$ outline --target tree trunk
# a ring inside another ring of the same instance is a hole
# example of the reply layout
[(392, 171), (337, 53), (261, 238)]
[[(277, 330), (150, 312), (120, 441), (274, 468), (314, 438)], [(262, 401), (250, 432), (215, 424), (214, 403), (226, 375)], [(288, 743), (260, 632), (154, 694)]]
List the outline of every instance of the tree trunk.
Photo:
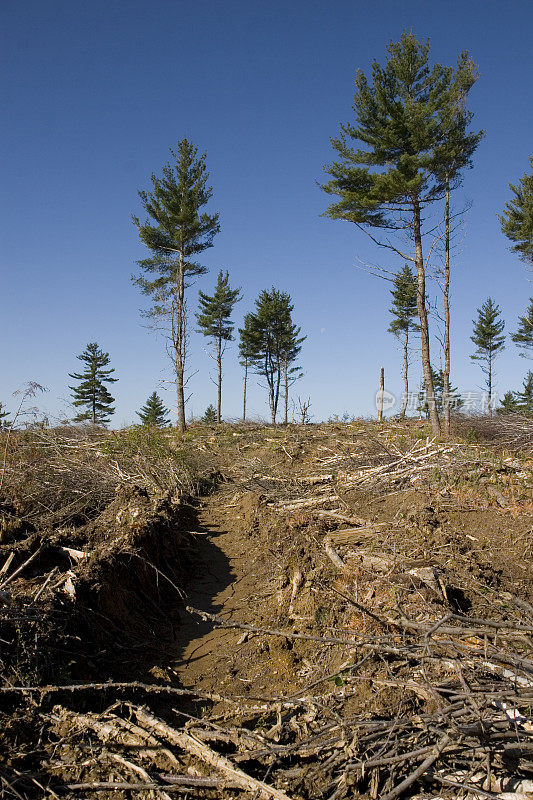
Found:
[(404, 349), (403, 368), (404, 394), (401, 411), (400, 412), (400, 420), (405, 418), (408, 401), (408, 329), (405, 333)]
[(288, 384), (288, 368), (287, 361), (284, 361), (283, 370), (284, 368), (284, 424), (287, 425), (288, 423), (288, 393), (289, 389)]
[(381, 422), (383, 417), (383, 406), (384, 384), (384, 367), (381, 367), (380, 372), (380, 380), (378, 398), (378, 416), (377, 418), (378, 422)]
[(185, 313), (184, 292), (185, 288), (184, 275), (184, 257), (183, 252), (180, 252), (179, 257), (177, 281), (177, 290), (175, 296), (175, 301), (176, 305), (173, 323), (174, 328), (173, 333), (175, 356), (176, 386), (177, 394), (177, 404), (178, 420), (177, 425), (180, 432), (186, 431), (185, 409), (184, 386), (185, 339)]
[(443, 383), (443, 397), (444, 425), (445, 433), (448, 437), (450, 433), (450, 324), (449, 288), (450, 282), (450, 193), (449, 180), (447, 177), (446, 182), (445, 217), (445, 254), (444, 277), (444, 356)]
[(489, 417), (492, 417), (492, 354), (489, 349), (488, 358), (488, 409)]
[(218, 375), (217, 398), (217, 423), (220, 424), (222, 419), (221, 416), (221, 407), (222, 385), (222, 342), (219, 336), (217, 344), (217, 363)]
[(425, 387), (430, 419), (433, 433), (436, 436), (440, 434), (440, 422), (437, 411), (430, 361), (430, 344), (428, 320), (426, 304), (425, 279), (425, 272), (422, 247), (420, 208), (419, 200), (416, 196), (413, 200), (413, 229), (415, 245), (415, 260), (418, 280), (417, 295), (417, 307), (421, 331), (421, 353)]
[(248, 362), (245, 358), (244, 367), (244, 376), (243, 399), (243, 414), (242, 421), (245, 422), (246, 420), (246, 411), (247, 389), (247, 380)]

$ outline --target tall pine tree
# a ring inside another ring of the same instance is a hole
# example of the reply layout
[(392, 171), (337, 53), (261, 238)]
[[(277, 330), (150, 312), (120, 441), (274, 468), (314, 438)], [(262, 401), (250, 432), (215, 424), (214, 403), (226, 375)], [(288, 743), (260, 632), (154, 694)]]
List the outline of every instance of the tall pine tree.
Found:
[(389, 326), (388, 331), (396, 336), (401, 341), (403, 350), (403, 367), (402, 374), (404, 385), (404, 394), (399, 418), (404, 418), (407, 409), (409, 387), (408, 378), (409, 354), (409, 336), (412, 331), (419, 330), (419, 326), (413, 321), (417, 314), (417, 280), (410, 267), (407, 263), (401, 272), (397, 273), (393, 282), (395, 287), (391, 290), (392, 298), (392, 305), (390, 309), (393, 319)]
[[(332, 179), (321, 188), (340, 199), (327, 208), (326, 216), (351, 221), (368, 234), (377, 245), (388, 248), (399, 256), (415, 265), (417, 274), (417, 309), (420, 322), (422, 364), (433, 432), (440, 433), (440, 424), (435, 401), (430, 358), (430, 342), (425, 288), (426, 268), (423, 252), (423, 220), (429, 215), (428, 206), (445, 195), (447, 166), (451, 170), (450, 141), (456, 153), (465, 152), (460, 166), (468, 165), (473, 146), (480, 134), (467, 133), (469, 116), (459, 112), (469, 86), (475, 81), (475, 66), (466, 53), (461, 54), (456, 70), (439, 64), (429, 67), (429, 43), (420, 41), (412, 34), (404, 33), (399, 42), (388, 44), (388, 60), (383, 68), (374, 60), (371, 83), (361, 71), (357, 73), (353, 108), (357, 123), (342, 125), (340, 138), (332, 139), (332, 145), (340, 159), (325, 168)], [(391, 242), (390, 233), (409, 234), (412, 251), (407, 253)], [(384, 229), (387, 234), (380, 238), (375, 229)]]
[(147, 400), (145, 405), (137, 413), (144, 425), (155, 427), (165, 427), (169, 425), (168, 414), (167, 410), (158, 394), (154, 391)]
[(115, 410), (113, 406), (114, 400), (105, 385), (107, 383), (113, 383), (118, 380), (110, 376), (115, 372), (114, 368), (105, 369), (110, 363), (109, 354), (102, 351), (96, 342), (88, 344), (84, 352), (76, 357), (86, 365), (82, 373), (69, 373), (69, 377), (80, 382), (78, 386), (69, 386), (73, 394), (73, 405), (77, 407), (84, 407), (86, 411), (82, 411), (74, 418), (74, 422), (89, 421), (93, 424), (105, 425)]
[(217, 365), (217, 422), (221, 423), (222, 373), (222, 358), (227, 343), (233, 339), (234, 324), (230, 319), (235, 305), (241, 298), (240, 289), (232, 289), (229, 285), (229, 274), (220, 270), (214, 293), (210, 296), (200, 291), (199, 296), (200, 311), (196, 315), (200, 332), (213, 340), (215, 352), (215, 358)]
[(492, 399), (493, 365), (494, 359), (505, 347), (505, 335), (502, 335), (505, 325), (504, 321), (500, 319), (501, 309), (489, 298), (478, 310), (478, 319), (473, 321), (473, 334), (470, 338), (476, 347), (476, 351), (471, 358), (480, 362), (482, 371), (487, 375), (488, 403), (489, 416), (492, 416)]
[(460, 56), (455, 85), (455, 102), (445, 105), (440, 123), (448, 130), (441, 153), (442, 166), (439, 174), (445, 189), (444, 229), (443, 307), (444, 332), (443, 343), (443, 352), (444, 356), (442, 400), (445, 432), (449, 435), (451, 427), (450, 414), (452, 406), (452, 392), (450, 384), (451, 354), (450, 335), (451, 323), (450, 300), (450, 277), (451, 273), (450, 258), (451, 218), (451, 191), (459, 187), (462, 179), (461, 173), (464, 168), (472, 166), (472, 157), (479, 143), (484, 136), (484, 132), (468, 133), (467, 129), (473, 114), (466, 109), (466, 97), (478, 77), (477, 70), (469, 58), (466, 50)]
[(273, 287), (271, 291), (263, 290), (256, 301), (256, 310), (246, 315), (243, 328), (239, 329), (240, 337), (239, 351), (243, 360), (265, 379), (268, 392), (268, 400), (272, 423), (276, 422), (282, 380), (285, 385), (285, 402), (286, 406), (291, 372), (296, 367), (294, 363), (301, 349), (301, 345), (305, 338), (300, 336), (300, 329), (292, 321), (293, 306), (289, 295)]
[(507, 203), (503, 214), (500, 219), (503, 232), (512, 243), (511, 249), (519, 255), (527, 264), (533, 264), (533, 155), (530, 159), (531, 172), (523, 175), (517, 187), (509, 183), (510, 188), (514, 195), (512, 200)]
[(206, 268), (194, 260), (197, 255), (212, 246), (214, 236), (219, 232), (219, 214), (210, 215), (201, 211), (211, 198), (212, 190), (208, 183), (205, 154), (198, 156), (198, 149), (184, 137), (179, 143), (176, 151), (170, 150), (175, 162), (162, 168), (162, 177), (151, 176), (152, 191), (139, 191), (139, 196), (149, 219), (144, 223), (133, 217), (141, 239), (154, 255), (138, 262), (147, 277), (139, 276), (135, 280), (143, 293), (152, 297), (155, 303), (146, 314), (156, 320), (156, 327), (162, 324), (171, 344), (177, 394), (178, 428), (182, 431), (186, 429), (184, 388), (187, 345), (187, 322), (185, 292), (190, 278), (205, 273)]

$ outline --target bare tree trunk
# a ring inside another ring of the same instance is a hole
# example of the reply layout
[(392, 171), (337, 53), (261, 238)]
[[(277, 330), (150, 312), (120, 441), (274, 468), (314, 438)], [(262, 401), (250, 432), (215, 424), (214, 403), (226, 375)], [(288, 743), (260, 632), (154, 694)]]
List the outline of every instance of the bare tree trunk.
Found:
[(492, 409), (492, 354), (489, 349), (488, 356), (488, 412), (491, 418), (493, 414)]
[(289, 390), (288, 383), (288, 367), (286, 359), (283, 364), (284, 374), (284, 424), (287, 425), (288, 423), (288, 394)]
[(377, 418), (378, 422), (381, 422), (383, 417), (383, 407), (384, 385), (384, 367), (381, 367), (380, 372), (380, 379), (378, 399), (378, 416)]
[(417, 307), (421, 331), (421, 353), (425, 387), (433, 435), (439, 435), (441, 430), (437, 409), (430, 360), (430, 344), (428, 320), (426, 304), (425, 277), (425, 271), (423, 257), (421, 231), (421, 218), (419, 201), (416, 196), (413, 200), (413, 229), (415, 245), (415, 260), (418, 280), (417, 293)]
[(447, 177), (446, 182), (445, 217), (445, 254), (444, 277), (444, 355), (443, 388), (444, 428), (447, 437), (450, 433), (450, 320), (449, 292), (450, 278), (450, 193), (449, 180)]
[(182, 432), (186, 431), (185, 409), (184, 386), (185, 348), (185, 316), (186, 312), (184, 298), (185, 283), (184, 278), (184, 257), (181, 251), (179, 257), (177, 281), (177, 290), (175, 296), (176, 307), (173, 322), (173, 334), (175, 357), (176, 385), (177, 395), (178, 429)]
[(244, 423), (246, 420), (246, 411), (247, 389), (247, 382), (248, 362), (245, 358), (244, 365), (244, 377), (243, 400), (243, 415), (242, 419)]
[(405, 418), (408, 401), (408, 333), (407, 329), (405, 333), (404, 349), (403, 368), (404, 394), (401, 411), (400, 412), (400, 420)]
[(219, 336), (217, 344), (217, 363), (218, 375), (217, 398), (217, 423), (221, 424), (221, 407), (222, 385), (222, 342)]

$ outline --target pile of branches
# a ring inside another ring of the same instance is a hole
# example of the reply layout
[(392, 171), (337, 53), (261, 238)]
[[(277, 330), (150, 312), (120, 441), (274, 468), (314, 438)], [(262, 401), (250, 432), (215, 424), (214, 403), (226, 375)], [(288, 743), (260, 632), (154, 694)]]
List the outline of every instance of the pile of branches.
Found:
[(533, 454), (533, 417), (522, 414), (501, 414), (493, 417), (483, 416), (475, 417), (458, 416), (454, 421), (454, 428), (455, 432), (468, 438), (475, 437), (478, 441), (492, 443), (511, 450), (528, 454)]
[[(533, 662), (526, 653), (533, 633), (533, 607), (526, 607), (520, 620), (471, 619), (451, 612), (430, 623), (400, 616), (394, 620), (379, 619), (371, 609), (363, 609), (382, 630), (377, 634), (363, 636), (357, 631), (318, 636), (235, 623), (189, 609), (221, 626), (245, 629), (249, 636), (307, 638), (324, 648), (341, 648), (348, 659), (347, 666), (286, 697), (224, 697), (171, 687), (139, 684), (87, 684), (83, 686), (8, 687), (1, 693), (28, 695), (44, 709), (39, 713), (53, 756), (43, 770), (26, 774), (3, 771), (5, 796), (26, 797), (35, 784), (45, 787), (51, 796), (72, 797), (96, 791), (153, 792), (152, 797), (164, 798), (186, 789), (206, 797), (227, 797), (244, 791), (256, 797), (283, 800), (294, 798), (341, 800), (352, 796), (385, 800), (412, 796), (423, 789), (425, 797), (457, 797), (457, 790), (471, 798), (529, 797), (533, 787)], [(370, 683), (376, 692), (395, 687), (402, 699), (393, 715), (346, 714), (347, 701), (361, 693), (361, 683)], [(45, 711), (53, 697), (98, 692), (119, 697), (103, 714), (74, 710), (72, 700)], [(148, 710), (155, 702), (166, 696), (165, 713)], [(145, 702), (130, 699), (140, 694)], [(204, 710), (216, 705), (216, 713)], [(380, 665), (379, 674), (370, 667)]]
[(111, 433), (91, 426), (68, 426), (55, 428), (31, 428), (25, 431), (13, 431), (5, 445), (6, 450), (0, 498), (4, 514), (15, 514), (19, 519), (41, 525), (52, 526), (84, 522), (100, 513), (112, 499), (119, 484), (132, 484), (154, 493), (165, 491), (179, 491), (185, 494), (196, 494), (201, 479), (199, 466), (191, 456), (175, 446), (167, 433), (156, 429), (139, 427)]

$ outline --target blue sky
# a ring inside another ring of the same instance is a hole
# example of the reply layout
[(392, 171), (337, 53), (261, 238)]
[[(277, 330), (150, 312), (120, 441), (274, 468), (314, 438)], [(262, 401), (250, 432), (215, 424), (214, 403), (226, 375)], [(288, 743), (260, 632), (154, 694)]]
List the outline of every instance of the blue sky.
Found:
[[(373, 58), (384, 61), (386, 44), (406, 29), (431, 39), (431, 60), (453, 65), (461, 49), (468, 49), (482, 73), (469, 98), (475, 127), (487, 131), (454, 201), (456, 207), (473, 202), (453, 262), (452, 380), (462, 391), (477, 391), (484, 381), (479, 366), (470, 360), (472, 318), (489, 293), (500, 305), (511, 332), (532, 291), (524, 265), (510, 252), (496, 217), (509, 197), (508, 183), (525, 173), (532, 152), (531, 39), (533, 6), (529, 0), (406, 0), (340, 1), (181, 0), (90, 0), (5, 0), (1, 3), (2, 191), (0, 212), (2, 333), (0, 402), (13, 409), (12, 392), (31, 379), (49, 388), (38, 404), (51, 415), (69, 414), (68, 373), (78, 369), (77, 355), (93, 340), (110, 354), (119, 382), (111, 387), (118, 401), (113, 425), (129, 424), (150, 393), (172, 375), (162, 342), (144, 327), (138, 312), (144, 302), (129, 278), (145, 253), (129, 215), (141, 211), (137, 194), (169, 159), (169, 148), (186, 135), (206, 153), (213, 189), (212, 210), (220, 210), (222, 230), (203, 260), (211, 271), (189, 290), (190, 315), (196, 310), (198, 289), (211, 291), (220, 268), (229, 270), (232, 283), (243, 288), (244, 298), (233, 316), (238, 325), (261, 289), (274, 285), (292, 294), (295, 318), (307, 336), (301, 360), (305, 375), (293, 391), (311, 399), (315, 420), (337, 413), (372, 414), (380, 364), (384, 365), (388, 389), (400, 392), (400, 353), (388, 329), (389, 286), (356, 266), (365, 260), (396, 269), (403, 264), (378, 252), (353, 225), (321, 218), (328, 199), (315, 184), (332, 155), (329, 139), (350, 116), (355, 69), (367, 71)], [(216, 397), (206, 339), (191, 332), (189, 412), (201, 414)], [(510, 341), (495, 365), (497, 389), (518, 388), (529, 365)], [(241, 375), (234, 343), (227, 349), (223, 412), (228, 418), (241, 412)], [(250, 396), (250, 411), (266, 417), (266, 393), (254, 384)], [(173, 407), (173, 391), (162, 388), (163, 400)], [(413, 387), (419, 379), (413, 364)]]

